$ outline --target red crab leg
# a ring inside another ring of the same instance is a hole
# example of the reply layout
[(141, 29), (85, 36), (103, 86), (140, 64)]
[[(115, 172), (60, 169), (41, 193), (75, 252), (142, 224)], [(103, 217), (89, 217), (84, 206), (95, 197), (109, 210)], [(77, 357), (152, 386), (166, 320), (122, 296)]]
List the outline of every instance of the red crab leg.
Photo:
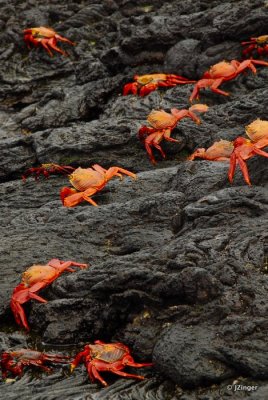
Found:
[(26, 317), (24, 310), (20, 303), (17, 302), (13, 300), (12, 299), (10, 305), (16, 322), (19, 326), (23, 327), (28, 331), (30, 330)]
[(150, 159), (153, 164), (156, 164), (156, 161), (153, 154), (151, 147), (152, 146), (159, 150), (163, 158), (167, 157), (166, 156), (163, 150), (156, 140), (157, 139), (152, 140), (147, 138), (145, 141), (144, 146), (145, 144), (145, 148), (148, 154)]
[(232, 183), (233, 181), (236, 165), (238, 163), (240, 167), (245, 180), (248, 185), (251, 185), (250, 179), (247, 167), (245, 162), (241, 157), (239, 154), (233, 153), (230, 158), (230, 167), (228, 173), (228, 177), (230, 182)]
[(262, 150), (255, 147), (254, 148), (252, 151), (254, 153), (268, 158), (268, 153)]
[[(126, 364), (128, 366), (139, 368), (145, 367), (149, 367), (153, 366), (153, 363), (137, 363), (132, 359), (128, 360), (124, 360), (124, 364)], [(126, 361), (128, 362), (125, 362)]]
[(86, 366), (89, 378), (90, 378), (91, 382), (93, 382), (96, 380), (94, 379), (99, 379), (98, 377), (94, 376), (92, 369), (93, 367), (90, 362), (86, 365)]
[(222, 84), (223, 80), (223, 78), (220, 79), (216, 79), (212, 85), (211, 86), (211, 90), (216, 93), (219, 94), (226, 95), (224, 96), (229, 96), (229, 93), (221, 90), (217, 88)]
[(136, 175), (133, 173), (132, 173), (129, 171), (119, 167), (111, 167), (107, 170), (106, 175), (106, 177), (108, 180), (112, 178), (113, 176), (117, 175), (118, 172), (122, 173), (131, 177), (134, 179), (136, 179)]
[(66, 360), (70, 360), (70, 356), (56, 355), (49, 354), (45, 354), (43, 355), (44, 359), (44, 360), (53, 362), (58, 363), (56, 362), (63, 363), (68, 363), (70, 362)]
[(199, 92), (201, 88), (203, 88), (208, 87), (212, 85), (213, 81), (212, 79), (200, 79), (195, 85), (192, 93), (189, 99), (191, 103), (194, 99), (199, 99)]
[(56, 45), (56, 40), (54, 36), (54, 38), (50, 38), (47, 43), (48, 43), (48, 44), (51, 48), (65, 56), (68, 54), (57, 46)]
[(163, 136), (164, 139), (168, 141), (173, 142), (179, 143), (181, 141), (170, 137), (169, 135), (170, 133), (169, 134), (165, 132)]
[[(96, 171), (101, 172), (103, 174), (104, 174), (108, 171), (107, 170), (100, 166), (101, 165), (95, 164), (91, 167)], [(120, 177), (120, 179), (122, 179), (122, 175), (118, 173), (115, 175)]]
[(236, 158), (236, 154), (234, 153), (233, 152), (230, 158), (230, 165), (228, 173), (228, 177), (231, 184), (233, 181), (234, 175), (236, 167), (236, 163), (237, 159)]
[(90, 196), (94, 195), (97, 191), (97, 189), (91, 188), (83, 192), (83, 199), (88, 202), (94, 206), (98, 206), (98, 205), (93, 199), (92, 200)]
[(56, 39), (61, 41), (64, 42), (68, 43), (74, 46), (75, 44), (76, 46), (76, 43), (71, 41), (68, 39), (58, 34), (55, 34), (55, 37)]
[(128, 95), (130, 93), (134, 94), (135, 95), (137, 94), (138, 90), (138, 83), (136, 82), (132, 82), (134, 83), (129, 83), (125, 85), (124, 84), (123, 92), (123, 96)]
[(52, 368), (50, 368), (41, 364), (41, 361), (34, 361), (32, 360), (26, 363), (22, 363), (25, 365), (32, 365), (38, 367), (47, 372), (52, 372)]
[(42, 46), (43, 46), (50, 56), (51, 57), (53, 57), (53, 54), (50, 49), (48, 45), (49, 43), (49, 39), (42, 39), (40, 42)]
[(115, 374), (125, 377), (133, 378), (143, 380), (146, 378), (143, 376), (132, 374), (127, 373), (122, 371), (118, 371), (118, 370), (112, 368), (112, 369), (109, 370)]
[(242, 45), (249, 44), (250, 44), (248, 47), (242, 51), (242, 55), (245, 56), (246, 56), (251, 53), (253, 52), (254, 48), (258, 47), (257, 46), (256, 44), (251, 44), (250, 43), (252, 42), (243, 42)]
[(141, 87), (139, 94), (139, 95), (143, 97), (147, 95), (153, 91), (157, 89), (158, 86), (161, 86), (154, 83), (149, 83)]
[(250, 59), (251, 60), (246, 60), (240, 63), (240, 64), (238, 68), (236, 74), (238, 74), (245, 70), (246, 68), (250, 68), (254, 74), (255, 72), (256, 74), (256, 69), (254, 65), (254, 64), (259, 65), (268, 66), (268, 62), (258, 60)]
[(104, 380), (98, 372), (96, 368), (94, 367), (96, 366), (90, 365), (88, 367), (88, 372), (90, 377), (92, 377), (92, 376), (96, 379), (100, 381), (103, 385), (104, 386), (108, 386), (107, 382)]

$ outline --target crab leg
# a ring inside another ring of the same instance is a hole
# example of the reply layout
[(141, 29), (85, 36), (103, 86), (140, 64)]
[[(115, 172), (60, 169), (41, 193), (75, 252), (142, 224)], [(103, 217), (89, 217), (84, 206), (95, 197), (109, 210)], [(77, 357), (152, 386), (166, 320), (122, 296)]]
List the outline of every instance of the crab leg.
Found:
[(57, 39), (61, 41), (65, 42), (72, 45), (76, 45), (76, 43), (71, 41), (68, 39), (58, 34), (55, 34), (55, 39)]
[(18, 325), (23, 327), (28, 331), (30, 330), (26, 317), (24, 310), (20, 303), (13, 300), (12, 300), (10, 304), (11, 308), (15, 318), (16, 322)]
[[(98, 376), (95, 376), (93, 373), (93, 368), (95, 367), (90, 364), (87, 365), (87, 370), (89, 377), (91, 381), (92, 382), (93, 382), (97, 379), (99, 379), (100, 381), (101, 376), (99, 375), (96, 369), (95, 368), (96, 374), (98, 374)], [(107, 383), (104, 380), (100, 382), (105, 386), (104, 383), (104, 382)]]
[(268, 66), (268, 62), (258, 60), (250, 59), (251, 60), (246, 60), (242, 62), (241, 63), (238, 67), (237, 72), (237, 74), (242, 72), (243, 71), (247, 68), (250, 68), (254, 74), (257, 70), (256, 69), (254, 65), (254, 64), (259, 65)]
[(246, 163), (245, 162), (239, 154), (233, 153), (230, 158), (230, 167), (228, 173), (228, 177), (230, 182), (232, 183), (233, 181), (235, 171), (237, 163), (238, 163), (240, 167), (245, 180), (248, 185), (251, 185), (250, 179)]
[(155, 164), (156, 164), (156, 161), (152, 152), (151, 146), (155, 146), (154, 147), (159, 150), (163, 158), (167, 157), (166, 156), (163, 150), (156, 140), (151, 141), (145, 140), (145, 148), (149, 156), (152, 163)]
[(253, 153), (254, 153), (268, 158), (268, 153), (262, 150), (255, 147), (254, 146)]
[(52, 369), (46, 366), (42, 365), (40, 361), (35, 361), (31, 360), (31, 361), (27, 363), (23, 363), (27, 365), (32, 365), (40, 368), (45, 371), (49, 373), (52, 372)]
[[(107, 170), (100, 166), (101, 165), (95, 164), (91, 167), (96, 171), (101, 172), (103, 174), (107, 172)], [(122, 179), (122, 175), (118, 173), (114, 175), (121, 177), (119, 178)]]
[(51, 48), (65, 56), (67, 55), (67, 53), (59, 48), (60, 47), (56, 46), (56, 39), (54, 38), (50, 38), (52, 39), (49, 39), (47, 43)]
[(223, 80), (222, 77), (221, 79), (217, 79), (213, 82), (211, 86), (211, 90), (215, 93), (221, 94), (227, 96), (229, 96), (229, 93), (225, 91), (218, 89), (218, 87), (222, 84)]
[(53, 55), (48, 45), (49, 45), (49, 40), (47, 39), (42, 39), (44, 40), (40, 41), (41, 44), (49, 54), (51, 58), (52, 56), (53, 58)]
[(129, 360), (127, 360), (126, 364), (127, 366), (140, 368), (145, 367), (153, 366), (153, 363), (137, 363), (133, 361), (135, 360), (131, 359)]
[(98, 206), (98, 205), (94, 200), (89, 197), (90, 196), (94, 195), (97, 191), (97, 189), (93, 188), (89, 188), (91, 189), (88, 189), (82, 193), (83, 197), (84, 201), (85, 200), (94, 206)]
[(93, 380), (97, 379), (98, 380), (104, 385), (102, 386), (108, 386), (107, 382), (104, 380), (98, 372), (96, 368), (94, 367), (96, 366), (90, 365), (89, 364), (88, 372), (91, 378), (92, 378), (93, 375)]
[(113, 369), (109, 370), (116, 374), (121, 376), (126, 377), (138, 379), (143, 380), (146, 378), (143, 376), (132, 374), (127, 373), (122, 371), (118, 371), (118, 370), (111, 368)]
[[(195, 98), (198, 99), (199, 99), (199, 93), (200, 89), (208, 87), (211, 87), (215, 81), (214, 79), (202, 79), (195, 84), (194, 88), (189, 100), (190, 100), (191, 103)], [(223, 81), (221, 79), (221, 81), (219, 84)], [(218, 84), (217, 86), (219, 86)]]
[(107, 170), (106, 175), (106, 179), (108, 180), (112, 178), (114, 176), (118, 174), (118, 172), (122, 173), (131, 177), (134, 179), (136, 179), (136, 175), (133, 173), (132, 173), (129, 171), (119, 167), (111, 167)]
[(68, 356), (59, 355), (45, 354), (44, 356), (44, 360), (53, 362), (58, 363), (56, 362), (63, 363), (64, 363), (66, 359), (67, 360), (70, 360), (70, 357)]

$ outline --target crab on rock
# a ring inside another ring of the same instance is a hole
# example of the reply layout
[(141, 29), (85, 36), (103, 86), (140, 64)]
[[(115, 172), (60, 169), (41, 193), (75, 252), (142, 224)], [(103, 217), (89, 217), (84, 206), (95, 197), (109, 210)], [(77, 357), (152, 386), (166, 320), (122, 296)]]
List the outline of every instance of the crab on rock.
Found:
[(99, 373), (101, 371), (107, 371), (121, 376), (143, 380), (145, 376), (130, 374), (122, 371), (126, 366), (139, 368), (152, 366), (152, 363), (136, 363), (131, 355), (128, 347), (120, 342), (116, 343), (105, 343), (97, 339), (94, 344), (87, 344), (82, 352), (78, 353), (71, 364), (71, 372), (75, 369), (79, 363), (84, 362), (89, 376), (92, 382), (99, 380), (103, 386), (108, 386), (107, 382), (103, 379)]
[(53, 363), (69, 363), (70, 357), (66, 356), (53, 354), (49, 354), (29, 349), (21, 349), (9, 352), (3, 352), (0, 357), (0, 365), (2, 373), (2, 378), (6, 379), (9, 371), (13, 376), (21, 376), (23, 372), (24, 367), (29, 366), (33, 366), (38, 367), (47, 372), (52, 370), (44, 364), (48, 362)]
[(180, 120), (187, 117), (191, 119), (198, 124), (202, 123), (201, 122), (194, 112), (205, 112), (208, 110), (208, 106), (204, 104), (197, 104), (187, 109), (179, 110), (175, 108), (171, 109), (171, 113), (168, 113), (163, 110), (154, 110), (148, 115), (147, 120), (152, 127), (142, 126), (139, 130), (139, 139), (144, 142), (145, 147), (148, 154), (152, 163), (156, 163), (155, 159), (152, 152), (152, 146), (159, 150), (163, 158), (165, 158), (165, 154), (163, 150), (160, 145), (160, 142), (164, 139), (171, 142), (179, 142), (179, 140), (174, 139), (170, 137), (172, 131), (176, 126)]
[(248, 68), (254, 73), (256, 73), (255, 65), (259, 65), (268, 66), (268, 62), (258, 60), (250, 59), (240, 62), (236, 60), (232, 60), (231, 62), (223, 61), (211, 66), (209, 70), (204, 73), (202, 77), (195, 85), (192, 93), (190, 97), (191, 102), (195, 99), (199, 99), (199, 93), (200, 89), (205, 88), (209, 88), (215, 93), (227, 96), (229, 95), (229, 93), (218, 88), (223, 82), (228, 81), (233, 79)]
[(244, 177), (245, 182), (249, 185), (251, 184), (247, 166), (245, 161), (256, 155), (260, 155), (268, 158), (268, 153), (260, 149), (268, 146), (268, 121), (258, 119), (249, 124), (245, 129), (247, 134), (250, 139), (247, 139), (243, 137), (238, 137), (233, 141), (219, 140), (221, 141), (216, 142), (206, 150), (202, 148), (197, 149), (188, 159), (193, 160), (196, 158), (200, 158), (213, 161), (230, 161), (230, 165), (228, 175), (229, 180), (232, 184), (236, 167), (238, 164)]
[(101, 191), (108, 182), (110, 180), (115, 176), (122, 178), (122, 173), (136, 179), (136, 175), (125, 169), (118, 167), (111, 167), (107, 170), (103, 168), (100, 165), (96, 164), (89, 168), (84, 169), (80, 167), (75, 170), (69, 177), (70, 182), (74, 187), (75, 189), (67, 187), (63, 187), (61, 190), (60, 195), (62, 202), (65, 207), (73, 207), (85, 200), (95, 206), (97, 206), (97, 203), (90, 197), (99, 191)]
[(60, 276), (64, 272), (75, 272), (75, 269), (70, 267), (77, 267), (83, 269), (87, 268), (88, 264), (83, 264), (72, 261), (61, 261), (58, 259), (52, 259), (45, 265), (34, 265), (28, 268), (22, 275), (22, 280), (20, 284), (16, 286), (13, 292), (10, 305), (16, 321), (18, 325), (29, 331), (30, 330), (22, 304), (26, 303), (28, 300), (33, 299), (43, 303), (48, 302), (45, 299), (36, 294), (36, 293), (50, 284)]
[(27, 177), (33, 174), (36, 181), (37, 180), (38, 180), (40, 175), (42, 175), (46, 178), (47, 178), (52, 174), (69, 174), (76, 169), (70, 166), (62, 166), (52, 163), (46, 163), (48, 164), (43, 164), (39, 167), (33, 167), (26, 170), (26, 172), (21, 176), (24, 181), (28, 178)]
[(242, 52), (243, 56), (246, 56), (250, 55), (256, 50), (259, 56), (264, 56), (262, 55), (268, 54), (268, 35), (262, 35), (262, 36), (250, 38), (250, 41), (245, 42), (241, 42), (242, 46), (247, 46)]
[(29, 28), (24, 30), (24, 40), (30, 50), (31, 43), (35, 47), (42, 46), (48, 53), (52, 58), (53, 54), (51, 50), (56, 51), (66, 56), (68, 54), (57, 46), (57, 41), (61, 41), (75, 46), (75, 43), (64, 37), (58, 34), (51, 28), (40, 26), (42, 27)]
[(129, 83), (124, 86), (123, 91), (123, 96), (127, 95), (131, 93), (135, 95), (145, 96), (155, 90), (159, 87), (171, 87), (182, 84), (188, 84), (196, 82), (187, 78), (178, 75), (170, 74), (164, 74), (160, 73), (158, 74), (151, 74), (139, 76), (140, 75), (135, 75), (134, 78), (135, 82)]

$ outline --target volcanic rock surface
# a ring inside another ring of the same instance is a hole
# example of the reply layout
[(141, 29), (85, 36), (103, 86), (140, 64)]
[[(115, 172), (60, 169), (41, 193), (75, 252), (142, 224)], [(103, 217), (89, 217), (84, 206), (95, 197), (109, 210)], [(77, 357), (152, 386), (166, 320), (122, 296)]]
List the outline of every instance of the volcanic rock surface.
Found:
[[(202, 123), (199, 127), (190, 120), (181, 121), (172, 134), (180, 143), (162, 143), (167, 156), (164, 161), (158, 153), (156, 167), (151, 164), (143, 146), (137, 138), (137, 132), (152, 109), (188, 108), (192, 85), (161, 89), (145, 97), (122, 96), (122, 85), (132, 81), (134, 75), (159, 72), (179, 74), (195, 80), (212, 65), (222, 60), (241, 59), (241, 41), (268, 33), (268, 2), (263, 0), (190, 0), (145, 0), (31, 1), (0, 0), (0, 204), (1, 210), (0, 351), (28, 347), (74, 355), (86, 344), (98, 340), (123, 342), (131, 348), (135, 361), (154, 362), (154, 367), (131, 371), (147, 377), (141, 382), (105, 374), (110, 386), (104, 389), (97, 383), (91, 384), (83, 366), (70, 375), (68, 367), (56, 367), (51, 375), (27, 369), (22, 378), (7, 382), (0, 381), (0, 397), (7, 400), (123, 400), (169, 400), (242, 399), (247, 396), (255, 400), (268, 398), (267, 308), (268, 218), (268, 159), (254, 156), (248, 163), (253, 186), (246, 186), (241, 173), (237, 171), (233, 186), (227, 180), (228, 162), (191, 161), (185, 159), (196, 147), (207, 147), (219, 139), (231, 140), (245, 133), (244, 127), (257, 118), (268, 119), (268, 67), (258, 67), (256, 76), (250, 71), (223, 85), (230, 95), (226, 97), (202, 90), (200, 101), (209, 105), (209, 111), (201, 116)], [(56, 176), (36, 182), (30, 176), (24, 184), (20, 176), (27, 168), (49, 162), (87, 167), (97, 163), (104, 167), (119, 166), (137, 173), (138, 179), (114, 179), (94, 198), (100, 207), (83, 204), (71, 209), (63, 208), (59, 198), (60, 188), (69, 184), (65, 176)], [(31, 329), (30, 335), (20, 331), (14, 321), (9, 304), (13, 288), (20, 282), (22, 272), (32, 264), (44, 264), (52, 258), (90, 263), (89, 269), (70, 274), (65, 273), (41, 293), (49, 303), (29, 302), (24, 306)], [(57, 54), (52, 58), (42, 49), (28, 50), (22, 39), (22, 29), (41, 25), (53, 27), (58, 33), (77, 43), (75, 47), (59, 43), (69, 54), (69, 58)], [(242, 385), (249, 389), (235, 390), (235, 385)]]

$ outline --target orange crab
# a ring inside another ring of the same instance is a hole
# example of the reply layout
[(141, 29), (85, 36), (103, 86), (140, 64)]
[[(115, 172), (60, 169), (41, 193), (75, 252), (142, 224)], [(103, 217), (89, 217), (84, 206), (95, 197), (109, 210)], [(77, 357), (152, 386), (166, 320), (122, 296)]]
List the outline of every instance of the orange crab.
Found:
[(43, 164), (39, 167), (34, 167), (27, 169), (25, 173), (21, 176), (24, 182), (27, 178), (27, 177), (33, 174), (36, 181), (37, 180), (38, 180), (40, 175), (42, 175), (46, 178), (47, 178), (52, 174), (69, 174), (76, 169), (70, 166), (62, 166), (52, 163), (46, 163), (48, 164)]
[(107, 170), (103, 168), (100, 165), (96, 164), (89, 168), (78, 168), (71, 174), (69, 178), (71, 183), (75, 189), (67, 187), (63, 187), (61, 190), (60, 195), (62, 202), (65, 207), (73, 207), (85, 200), (95, 206), (97, 206), (96, 202), (92, 200), (91, 196), (98, 192), (102, 190), (109, 180), (111, 180), (114, 176), (118, 176), (122, 180), (122, 173), (136, 179), (136, 175), (122, 168), (118, 167), (111, 167)]
[(262, 56), (268, 54), (268, 35), (262, 35), (262, 36), (250, 38), (250, 41), (245, 42), (241, 42), (242, 46), (248, 46), (242, 51), (243, 56), (247, 56), (250, 55), (256, 50), (259, 56)]
[(210, 88), (213, 92), (227, 96), (229, 95), (229, 93), (218, 88), (223, 82), (231, 80), (244, 71), (249, 68), (254, 73), (256, 73), (255, 65), (259, 65), (268, 66), (268, 62), (258, 60), (250, 59), (240, 62), (236, 60), (232, 60), (231, 62), (223, 61), (211, 66), (209, 70), (205, 72), (203, 76), (195, 85), (192, 93), (190, 97), (190, 102), (192, 102), (195, 98), (199, 99), (199, 90), (203, 88)]
[(148, 154), (152, 163), (156, 163), (155, 159), (153, 155), (151, 147), (154, 147), (159, 150), (163, 158), (165, 158), (165, 154), (163, 150), (160, 145), (160, 142), (164, 139), (171, 142), (179, 142), (179, 140), (174, 139), (170, 137), (172, 131), (176, 126), (179, 121), (184, 118), (188, 117), (198, 124), (202, 123), (193, 111), (201, 112), (205, 112), (208, 110), (208, 106), (204, 104), (197, 104), (187, 109), (179, 110), (175, 108), (171, 109), (171, 113), (168, 113), (163, 110), (158, 111), (154, 110), (148, 115), (147, 120), (152, 127), (142, 126), (139, 131), (139, 139), (144, 142), (145, 147)]
[(181, 84), (189, 84), (197, 81), (190, 80), (184, 77), (178, 75), (170, 74), (164, 74), (160, 73), (158, 74), (151, 74), (139, 76), (135, 74), (134, 79), (136, 82), (129, 83), (124, 86), (123, 91), (123, 96), (127, 95), (131, 93), (135, 95), (145, 96), (155, 90), (159, 87), (172, 87)]
[(29, 299), (34, 299), (45, 304), (47, 301), (35, 293), (47, 286), (59, 277), (64, 272), (76, 272), (72, 267), (77, 267), (84, 269), (88, 267), (88, 265), (79, 263), (72, 261), (61, 261), (58, 259), (52, 259), (45, 265), (34, 265), (28, 268), (22, 275), (22, 280), (20, 284), (16, 286), (13, 292), (10, 304), (17, 324), (29, 331), (30, 330), (22, 304), (26, 303)]
[(220, 140), (219, 142), (215, 142), (211, 147), (206, 150), (203, 148), (198, 149), (187, 159), (192, 160), (196, 158), (200, 158), (213, 161), (230, 161), (230, 166), (228, 174), (229, 181), (232, 183), (234, 177), (236, 166), (239, 165), (243, 174), (245, 182), (249, 185), (251, 185), (249, 174), (245, 161), (250, 158), (256, 155), (260, 155), (268, 158), (268, 154), (261, 149), (268, 146), (268, 121), (257, 119), (247, 126), (245, 128), (247, 134), (250, 139), (247, 139), (243, 137), (238, 137), (233, 141)]
[(122, 343), (119, 342), (115, 343), (105, 343), (97, 339), (94, 344), (89, 344), (85, 346), (83, 351), (77, 354), (74, 360), (71, 364), (71, 372), (75, 369), (79, 363), (84, 362), (88, 373), (88, 375), (92, 382), (99, 380), (103, 386), (108, 386), (107, 382), (103, 379), (99, 373), (99, 371), (108, 371), (121, 376), (143, 380), (145, 376), (130, 374), (122, 371), (126, 366), (139, 368), (144, 367), (149, 367), (153, 365), (152, 363), (136, 363), (131, 355), (128, 347)]
[(0, 365), (2, 373), (2, 378), (6, 379), (9, 371), (13, 376), (22, 376), (24, 367), (29, 366), (34, 366), (42, 369), (47, 372), (51, 372), (51, 368), (50, 368), (45, 365), (47, 362), (52, 363), (56, 363), (69, 364), (70, 357), (66, 356), (53, 354), (49, 354), (29, 349), (20, 349), (15, 351), (7, 352), (3, 352), (0, 357)]
[(57, 41), (61, 41), (75, 46), (75, 43), (64, 37), (58, 34), (51, 28), (40, 26), (42, 27), (29, 28), (24, 30), (24, 40), (30, 50), (31, 44), (36, 47), (41, 45), (48, 53), (52, 58), (53, 54), (51, 50), (54, 50), (66, 56), (68, 54), (57, 46)]

